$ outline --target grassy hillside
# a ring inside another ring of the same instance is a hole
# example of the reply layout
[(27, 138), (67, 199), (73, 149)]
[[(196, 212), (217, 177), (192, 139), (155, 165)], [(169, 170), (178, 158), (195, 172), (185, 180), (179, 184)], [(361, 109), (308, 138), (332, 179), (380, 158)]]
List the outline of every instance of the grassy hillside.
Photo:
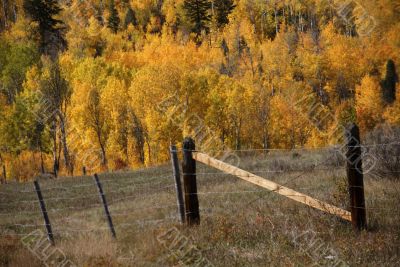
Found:
[[(187, 247), (195, 246), (201, 255), (215, 266), (313, 266), (317, 264), (326, 266), (398, 266), (400, 247), (400, 213), (398, 209), (400, 182), (387, 179), (377, 179), (369, 175), (365, 177), (366, 202), (369, 230), (361, 233), (354, 232), (350, 224), (332, 216), (297, 203), (231, 176), (198, 164), (198, 193), (201, 215), (201, 226), (190, 228), (179, 225), (171, 167), (167, 165), (129, 172), (100, 174), (116, 230), (117, 240), (112, 239), (93, 179), (89, 176), (40, 181), (55, 236), (56, 247), (60, 249), (70, 261), (79, 266), (185, 266), (181, 261), (190, 261), (182, 253)], [(240, 167), (294, 189), (343, 208), (347, 205), (346, 178), (343, 161), (338, 154), (330, 150), (312, 151), (256, 153), (242, 153)], [(43, 222), (32, 183), (2, 185), (0, 189), (0, 266), (42, 266), (42, 262), (21, 242), (27, 234), (38, 229), (44, 231)], [(178, 229), (183, 250), (179, 251), (172, 241), (164, 239), (174, 226)]]

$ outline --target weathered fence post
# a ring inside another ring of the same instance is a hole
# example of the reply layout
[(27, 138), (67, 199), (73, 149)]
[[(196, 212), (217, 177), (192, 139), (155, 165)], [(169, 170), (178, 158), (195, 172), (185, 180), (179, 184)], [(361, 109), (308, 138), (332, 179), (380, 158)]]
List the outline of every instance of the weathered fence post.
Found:
[(188, 225), (200, 224), (200, 219), (198, 198), (197, 194), (196, 171), (196, 162), (193, 158), (192, 152), (195, 150), (195, 143), (193, 139), (186, 137), (183, 143), (183, 159), (182, 166), (184, 186), (185, 198), (185, 207), (186, 221)]
[(83, 176), (86, 176), (87, 172), (86, 171), (86, 167), (84, 166), (83, 165), (82, 170)]
[(35, 191), (36, 191), (40, 206), (41, 211), (44, 218), (45, 224), (45, 225), (47, 232), (48, 239), (53, 246), (55, 244), (54, 239), (50, 221), (48, 215), (43, 197), (41, 191), (40, 186), (38, 181), (36, 180), (34, 183)]
[(366, 211), (364, 195), (363, 170), (362, 172), (362, 155), (360, 137), (359, 129), (357, 125), (353, 123), (354, 124), (349, 125), (346, 131), (347, 153), (346, 151), (347, 163), (347, 168), (346, 166), (349, 188), (350, 199), (351, 213), (352, 223), (354, 227), (360, 230), (366, 228), (367, 224), (366, 215)]
[(180, 215), (180, 220), (183, 225), (185, 221), (185, 213), (183, 199), (182, 187), (181, 183), (179, 165), (178, 157), (177, 153), (177, 149), (175, 145), (171, 145), (170, 151), (171, 155), (171, 160), (175, 182), (175, 186), (177, 197), (178, 210)]
[(105, 196), (103, 192), (102, 186), (99, 179), (97, 174), (94, 174), (94, 179), (98, 189), (101, 201), (102, 201), (104, 208), (109, 227), (112, 234), (113, 238), (116, 238), (116, 233), (113, 224), (112, 219), (110, 214)]

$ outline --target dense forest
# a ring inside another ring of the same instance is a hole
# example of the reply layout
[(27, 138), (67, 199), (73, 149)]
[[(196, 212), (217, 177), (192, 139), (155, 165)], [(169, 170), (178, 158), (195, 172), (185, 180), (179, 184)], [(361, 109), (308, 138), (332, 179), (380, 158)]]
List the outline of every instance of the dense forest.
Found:
[(400, 125), (400, 90), (398, 76), (400, 61), (400, 2), (396, 0), (341, 1), (337, 0), (62, 0), (1, 0), (0, 14), (0, 165), (7, 166), (7, 176), (26, 179), (41, 171), (71, 174), (79, 172), (84, 165), (93, 170), (131, 168), (163, 162), (169, 158), (169, 143), (181, 143), (184, 136), (192, 135), (197, 139), (198, 148), (205, 150), (260, 148), (322, 147), (340, 142), (339, 126), (354, 121), (358, 123), (364, 135), (380, 124)]

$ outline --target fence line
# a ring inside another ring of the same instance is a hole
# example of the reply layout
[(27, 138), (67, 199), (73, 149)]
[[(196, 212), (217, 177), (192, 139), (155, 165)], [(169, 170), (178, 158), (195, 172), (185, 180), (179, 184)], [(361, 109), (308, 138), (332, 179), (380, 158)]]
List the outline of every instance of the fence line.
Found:
[(158, 209), (169, 208), (176, 207), (176, 205), (165, 205), (163, 206), (156, 206), (152, 207), (140, 208), (134, 209), (134, 211), (121, 213), (115, 212), (113, 212), (113, 216), (124, 216), (129, 215), (136, 214), (137, 211), (151, 210)]
[[(186, 196), (196, 196), (200, 195), (224, 197), (228, 195), (264, 193), (241, 207), (245, 207), (273, 192), (278, 193), (302, 203), (349, 220), (350, 212), (313, 198), (285, 187), (286, 185), (299, 179), (311, 171), (321, 171), (344, 170), (344, 166), (337, 166), (322, 168), (317, 168), (332, 159), (335, 154), (331, 154), (328, 158), (304, 168), (294, 167), (287, 170), (256, 170), (250, 173), (240, 169), (226, 173), (226, 167), (220, 172), (200, 172), (184, 171), (178, 172), (184, 176), (227, 176), (232, 175), (247, 180), (260, 177), (264, 180), (252, 180), (255, 184), (268, 187), (271, 191), (261, 190), (206, 191), (186, 192)], [(116, 177), (109, 180), (108, 176), (119, 175), (114, 173), (100, 175), (105, 179), (100, 181), (105, 189), (110, 188), (110, 191), (104, 190), (104, 194), (108, 196), (111, 214), (119, 220), (130, 215), (135, 215), (139, 211), (161, 210), (165, 212), (173, 212), (172, 208), (177, 205), (163, 205), (155, 206), (149, 201), (150, 207), (136, 208), (117, 207), (114, 205), (127, 203), (132, 199), (138, 199), (143, 200), (147, 199), (146, 194), (158, 192), (171, 193), (170, 189), (174, 188), (175, 184), (164, 184), (172, 181), (172, 174), (146, 177), (142, 175), (138, 176)], [(41, 191), (51, 191), (62, 190), (72, 196), (57, 196), (43, 199), (50, 204), (65, 201), (92, 199), (98, 202), (98, 194), (84, 192), (89, 188), (95, 188), (94, 184), (82, 179), (80, 184), (74, 184), (67, 186), (42, 187)], [(76, 205), (57, 208), (47, 208), (46, 214), (53, 214), (62, 213), (68, 210), (72, 212), (78, 212), (87, 210), (91, 208), (102, 208), (101, 203), (86, 205)], [(280, 185), (252, 173), (266, 173), (277, 174), (291, 172), (302, 172)], [(312, 148), (274, 149), (252, 149), (228, 150), (232, 152), (271, 151), (304, 151), (324, 149), (335, 149), (335, 151), (342, 151), (343, 145), (330, 147)], [(117, 229), (133, 226), (146, 222), (158, 223), (177, 219), (179, 216), (171, 216), (161, 219), (144, 219), (130, 220), (130, 223), (117, 223), (113, 226)], [(109, 231), (109, 227), (96, 227), (88, 229), (79, 229), (64, 227), (54, 227), (54, 234), (58, 235), (83, 232)], [(33, 190), (19, 190), (12, 184), (2, 186), (0, 195), (12, 196), (16, 193), (26, 194), (37, 192)], [(194, 149), (175, 149), (175, 151), (191, 152), (196, 160), (209, 165), (214, 160)], [(23, 229), (48, 226), (48, 224), (13, 223), (0, 226), (7, 228), (13, 227)], [(37, 204), (41, 201), (31, 199), (2, 203), (0, 206), (12, 209), (14, 204)], [(392, 211), (393, 209), (370, 206), (366, 207), (350, 205), (349, 208), (375, 211)], [(382, 147), (390, 145), (400, 145), (400, 143), (388, 143), (384, 144), (375, 144), (352, 146), (347, 144), (346, 148), (359, 148)], [(41, 215), (39, 211), (18, 212), (0, 213), (4, 216), (28, 215)], [(57, 218), (54, 222), (65, 221), (72, 224), (79, 221), (73, 219), (80, 215), (73, 214), (67, 218)], [(211, 211), (216, 207), (211, 204), (209, 208), (203, 206), (200, 210), (212, 210), (204, 213), (209, 217), (216, 213)], [(350, 185), (349, 188), (362, 188), (362, 186)], [(192, 215), (192, 211), (185, 210), (185, 215)], [(307, 187), (299, 190), (309, 190), (315, 188)], [(19, 233), (10, 233), (9, 235), (23, 235)], [(217, 150), (216, 152), (226, 152), (227, 150)], [(221, 161), (222, 166), (229, 165)], [(35, 220), (39, 220), (40, 216), (35, 216)], [(396, 174), (400, 171), (391, 171)], [(118, 189), (113, 189), (114, 185)], [(235, 206), (235, 210), (239, 209)]]
[[(278, 171), (272, 170), (259, 170), (253, 171), (252, 169), (252, 173), (281, 173), (281, 174), (293, 172), (313, 171), (318, 171), (345, 170), (345, 167), (336, 167), (320, 169), (321, 168), (317, 169), (313, 168), (314, 165), (310, 166), (309, 165), (309, 169), (305, 168), (301, 169), (300, 168), (296, 169), (284, 170), (276, 170)], [(222, 172), (218, 172), (212, 173), (214, 172), (206, 173), (198, 172), (200, 173), (180, 173), (183, 175), (202, 175), (206, 176), (208, 175), (212, 176), (216, 175), (229, 176), (230, 174)]]
[[(93, 199), (99, 195), (97, 194), (91, 194), (87, 195), (87, 193), (85, 196), (75, 197), (61, 197), (47, 198), (46, 200), (56, 201), (67, 200), (89, 199)], [(10, 204), (29, 203), (37, 203), (40, 201), (36, 200), (19, 200), (21, 201), (16, 201), (5, 203), (0, 203), (0, 205), (2, 205), (9, 206)], [(124, 191), (130, 187), (126, 187), (126, 188), (119, 190), (115, 190), (106, 192), (110, 195), (125, 193)], [(173, 184), (165, 186), (158, 188), (140, 188), (141, 190), (145, 190), (152, 189), (152, 191), (156, 191), (156, 190), (168, 188), (173, 186)], [(136, 190), (132, 190), (128, 192), (130, 192), (134, 191), (135, 192), (140, 192)]]
[[(169, 175), (165, 175), (163, 176), (141, 177), (135, 177), (133, 178), (129, 177), (125, 178), (107, 179), (102, 182), (108, 183), (108, 182), (120, 185), (125, 183), (119, 183), (119, 181), (125, 181), (139, 178), (143, 178), (147, 180), (150, 179), (155, 179), (160, 178), (162, 179), (171, 177)], [(68, 187), (63, 186), (49, 187), (43, 187), (42, 191), (51, 191), (60, 189), (63, 190), (68, 190), (72, 188), (76, 188), (93, 187), (93, 183), (85, 183), (87, 184), (73, 185), (72, 185)], [(0, 194), (25, 193), (33, 193), (37, 192), (34, 190), (6, 190), (6, 192), (0, 192)], [(157, 182), (147, 182), (145, 183), (134, 183), (132, 184), (143, 185), (157, 183)], [(11, 184), (5, 184), (7, 185), (2, 185), (2, 189), (12, 189), (10, 188), (6, 188), (14, 185)], [(157, 181), (159, 182), (163, 182), (161, 181)], [(131, 183), (127, 183), (125, 184), (129, 184)]]
[[(135, 179), (140, 178), (144, 178), (144, 179), (152, 181), (152, 180), (161, 179), (170, 178), (170, 175), (162, 175), (164, 176), (160, 176), (144, 177), (135, 177)], [(116, 179), (110, 179), (102, 180), (103, 182), (108, 183), (114, 183), (118, 182), (122, 180), (123, 181), (130, 180), (133, 178), (118, 178)], [(150, 184), (155, 182), (147, 182), (145, 183), (134, 183), (137, 184)], [(101, 178), (100, 175), (99, 178)], [(119, 182), (118, 184), (120, 184)]]
[[(132, 221), (136, 223), (125, 223), (117, 224), (116, 223), (115, 228), (123, 228), (135, 226), (140, 225), (140, 224), (149, 222), (156, 223), (167, 221), (174, 220), (178, 217), (174, 216), (172, 216), (161, 219), (140, 219), (134, 220)], [(64, 228), (55, 228), (54, 231), (54, 235), (58, 235), (61, 233), (77, 232), (78, 233), (88, 232), (103, 231), (109, 231), (109, 227), (96, 227), (88, 229), (84, 229), (72, 228), (62, 227)], [(40, 228), (47, 225), (43, 224), (36, 225), (30, 224), (25, 225), (19, 224), (15, 224), (14, 226), (25, 228)], [(7, 233), (0, 233), (0, 235), (7, 236), (25, 236), (29, 234), (31, 237), (31, 234)], [(38, 236), (43, 236), (39, 234), (38, 234)]]
[[(338, 144), (334, 145), (321, 147), (317, 147), (313, 148), (314, 147), (292, 148), (266, 148), (250, 149), (252, 148), (246, 149), (232, 149), (226, 150), (228, 149), (216, 150), (205, 151), (199, 150), (179, 149), (176, 151), (181, 151), (185, 150), (187, 151), (201, 153), (214, 152), (247, 152), (268, 151), (280, 151), (284, 152), (297, 151), (305, 151), (326, 150), (333, 149), (336, 151), (340, 151), (342, 150), (336, 148), (344, 148), (344, 144)], [(389, 143), (367, 144), (363, 144), (354, 146), (350, 146), (350, 148), (356, 148), (361, 147), (359, 148), (368, 147), (380, 147), (396, 145), (400, 145), (400, 142), (393, 142)]]
[[(47, 225), (45, 224), (30, 224), (12, 223), (14, 224), (10, 224), (0, 225), (0, 227), (11, 227), (32, 228), (37, 228), (42, 227)], [(134, 209), (135, 211), (146, 210), (156, 209), (171, 208), (176, 207), (176, 205), (163, 205), (165, 206), (160, 206)], [(369, 207), (367, 208), (363, 207), (354, 207), (357, 208), (363, 208), (367, 210), (372, 210), (393, 211), (393, 209), (377, 208)], [(213, 213), (211, 212), (206, 212), (211, 209), (219, 209), (214, 206), (203, 206), (200, 210), (204, 211), (209, 214)], [(115, 213), (115, 211), (114, 210), (113, 215), (114, 216), (123, 216), (135, 214), (135, 212), (119, 213)], [(120, 224), (115, 224), (116, 228), (120, 227), (121, 224), (123, 225), (134, 225), (136, 224), (127, 223), (120, 223)], [(65, 228), (55, 228), (54, 231), (56, 235), (60, 230), (61, 229), (67, 229)], [(109, 228), (107, 227), (98, 227), (94, 229), (102, 228), (105, 230), (109, 230)], [(72, 218), (68, 217), (66, 218), (62, 218), (62, 220), (68, 220)], [(265, 190), (261, 190), (257, 192), (262, 192), (269, 193)], [(177, 218), (176, 215), (175, 217), (171, 217), (170, 219)], [(157, 219), (160, 220), (166, 220), (166, 218), (162, 219)], [(138, 220), (135, 221), (141, 221), (142, 219)], [(76, 230), (79, 231), (79, 229)], [(81, 230), (84, 231), (86, 230)]]

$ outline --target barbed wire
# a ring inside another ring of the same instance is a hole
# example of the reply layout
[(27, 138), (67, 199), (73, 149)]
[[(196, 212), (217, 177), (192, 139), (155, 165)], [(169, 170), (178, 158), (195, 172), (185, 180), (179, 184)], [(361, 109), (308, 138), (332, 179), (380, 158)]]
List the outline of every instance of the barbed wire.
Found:
[(110, 212), (113, 217), (116, 216), (116, 217), (120, 216), (124, 216), (129, 215), (136, 214), (137, 211), (140, 211), (158, 209), (170, 208), (177, 207), (177, 205), (175, 204), (173, 205), (164, 205), (156, 206), (141, 208), (129, 209), (128, 212), (124, 211), (126, 212), (122, 213), (114, 211), (111, 210)]
[(9, 206), (11, 204), (28, 203), (38, 203), (40, 202), (36, 199), (37, 200), (25, 200), (13, 201), (6, 203), (0, 203), (0, 205), (5, 206), (3, 205)]
[[(0, 192), (0, 195), (9, 196), (15, 196), (15, 194), (16, 192)], [(24, 193), (22, 192), (17, 192), (19, 193)], [(32, 191), (32, 193), (34, 192), (36, 191)]]
[[(127, 186), (141, 186), (148, 185), (161, 184), (167, 181), (158, 181), (156, 182), (140, 183), (133, 183), (121, 184), (115, 183), (115, 185), (117, 185), (122, 186), (120, 185)], [(145, 189), (147, 188), (143, 188), (141, 189)], [(170, 179), (172, 176), (171, 174)], [(105, 187), (104, 185), (103, 187)]]
[(340, 146), (344, 146), (342, 145), (334, 145), (330, 146), (321, 147), (317, 147), (289, 148), (257, 148), (237, 149), (223, 149), (215, 150), (205, 151), (194, 149), (195, 150), (189, 149), (185, 149), (183, 148), (177, 149), (176, 153), (177, 152), (182, 152), (186, 151), (191, 152), (205, 153), (214, 152), (212, 153), (221, 152), (242, 152), (271, 151), (285, 151), (306, 150), (316, 150), (329, 149), (334, 148)]
[[(132, 179), (138, 180), (138, 178), (145, 178), (143, 179), (148, 180), (152, 181), (157, 179), (161, 179), (170, 178), (172, 174), (172, 170), (171, 173), (171, 174), (159, 176), (143, 177), (126, 178), (122, 178), (106, 179), (101, 179), (101, 177), (99, 177), (101, 182), (105, 184), (108, 183), (112, 183), (129, 180), (134, 180)], [(151, 183), (148, 181), (146, 181), (144, 184)], [(137, 184), (141, 184), (143, 183), (139, 183), (136, 181)]]
[[(70, 227), (53, 228), (53, 235), (58, 235), (61, 233), (66, 233), (70, 234), (72, 232), (80, 233), (84, 233), (100, 231), (110, 231), (110, 227), (104, 227), (98, 226), (100, 227), (94, 227), (85, 229), (79, 228), (68, 228)], [(173, 220), (175, 220), (179, 217), (175, 216), (170, 216), (165, 218), (159, 219), (140, 219), (134, 220), (130, 223), (126, 223), (114, 224), (114, 228), (123, 228), (135, 226), (140, 225), (147, 223), (158, 223)], [(8, 226), (10, 227), (13, 226), (23, 228), (41, 228), (46, 226), (46, 224), (16, 224)], [(33, 234), (29, 233), (25, 234), (17, 233), (8, 233), (4, 232), (0, 234), (2, 236), (47, 236), (44, 234)]]
[[(31, 228), (39, 228), (47, 225), (45, 224), (27, 224), (15, 223), (13, 224), (0, 225), (0, 227), (10, 227)], [(61, 228), (55, 228), (53, 232), (70, 231), (81, 232), (98, 230), (100, 229), (105, 230), (109, 230), (109, 227), (99, 227), (91, 229), (83, 229)], [(353, 208), (378, 211), (393, 211), (394, 209), (378, 207), (360, 207), (350, 206), (347, 208)], [(143, 208), (138, 208), (133, 210), (147, 210), (154, 209), (169, 208), (176, 207), (176, 205), (162, 205), (164, 206), (159, 206)], [(211, 214), (213, 209), (216, 209), (215, 206), (203, 206), (200, 210), (207, 214)], [(130, 212), (120, 213), (112, 212), (112, 217), (125, 216), (135, 214), (134, 212)], [(177, 219), (179, 216), (169, 216), (165, 218), (161, 219), (154, 220), (157, 221), (164, 221), (170, 219)], [(117, 227), (122, 225), (127, 226), (131, 226), (136, 224), (134, 223), (121, 223), (113, 226)], [(145, 221), (148, 219), (138, 219), (133, 221), (136, 222), (141, 221)], [(67, 220), (71, 218), (62, 218), (62, 220)], [(261, 190), (258, 192), (266, 192)], [(220, 192), (214, 192), (216, 193), (220, 193)], [(295, 194), (291, 196), (296, 196)], [(209, 192), (210, 193), (215, 193), (213, 192)]]
[[(93, 183), (89, 184), (72, 185), (71, 187), (59, 186), (47, 188), (46, 187), (42, 188), (41, 187), (41, 191), (51, 191), (60, 189), (63, 190), (68, 190), (72, 188), (78, 188), (91, 187), (95, 184)], [(2, 192), (7, 194), (18, 193), (34, 193), (37, 191), (34, 189), (30, 190), (9, 190), (6, 192)], [(1, 191), (0, 194), (2, 193)]]
[(43, 234), (39, 234), (38, 232), (38, 234), (30, 233), (23, 234), (17, 233), (0, 233), (0, 236), (19, 236), (17, 237), (26, 236), (43, 236), (41, 237), (45, 236)]
[[(101, 179), (103, 177), (99, 177), (101, 182), (105, 184), (118, 182), (119, 186), (121, 183), (119, 182), (129, 180), (133, 181), (138, 180), (141, 178), (147, 180), (152, 179), (150, 180), (161, 179), (171, 177), (172, 173), (172, 170), (170, 175), (164, 175), (160, 176), (160, 175), (148, 177), (144, 176), (142, 176), (136, 177), (138, 176), (122, 178), (105, 179)], [(78, 188), (91, 187), (95, 185), (94, 181), (93, 183), (87, 183), (76, 185), (72, 185), (68, 187), (64, 186), (46, 187), (42, 186), (41, 191), (51, 191), (60, 189), (61, 190), (67, 190), (75, 188)], [(32, 193), (36, 192), (32, 187), (32, 190), (8, 190), (5, 192), (0, 192), (0, 194), (19, 193)], [(10, 186), (14, 186), (14, 184), (8, 184), (4, 184), (1, 189), (13, 189), (11, 188), (7, 188), (8, 185)], [(136, 182), (136, 184), (147, 184), (151, 182), (148, 182), (144, 183)], [(22, 184), (22, 185), (26, 186), (28, 184), (26, 183), (24, 184)], [(135, 175), (130, 173), (127, 175)], [(104, 176), (107, 174), (103, 174), (100, 176)], [(21, 185), (21, 184), (17, 184), (17, 185)]]
[(262, 148), (250, 149), (252, 148), (244, 149), (228, 149), (204, 151), (198, 150), (185, 149), (181, 148), (176, 150), (177, 152), (180, 151), (180, 152), (185, 151), (194, 152), (205, 153), (214, 152), (212, 153), (221, 152), (226, 152), (224, 153), (233, 152), (247, 152), (268, 151), (303, 151), (313, 151), (317, 150), (334, 149), (339, 152), (341, 150), (336, 148), (345, 148), (372, 147), (387, 146), (396, 145), (400, 145), (400, 142), (392, 142), (390, 143), (366, 144), (364, 144), (353, 146), (349, 146), (341, 144), (332, 145), (328, 146), (320, 147), (312, 147), (290, 148)]
[[(71, 235), (71, 233), (85, 233), (103, 231), (110, 231), (110, 227), (103, 227), (99, 226), (86, 229), (78, 228), (61, 227), (57, 227), (53, 229), (53, 235), (60, 235), (64, 234)], [(146, 224), (155, 224), (159, 223), (178, 219), (178, 216), (168, 216), (161, 219), (139, 219), (131, 221), (128, 223), (124, 223), (114, 224), (114, 228), (124, 228), (129, 227)], [(27, 228), (41, 228), (46, 226), (46, 224), (25, 224), (17, 223), (19, 224), (5, 225), (0, 225), (0, 227), (14, 227), (26, 229)], [(209, 207), (202, 207), (201, 210), (203, 213), (203, 217), (210, 217), (215, 216), (215, 212), (212, 211), (215, 209), (215, 206), (211, 206)], [(4, 232), (0, 234), (2, 236), (32, 236), (32, 234), (10, 233)], [(353, 208), (363, 208), (367, 210), (376, 210), (385, 211), (383, 210), (393, 211), (393, 209), (372, 208), (358, 207)], [(38, 234), (38, 236), (46, 236), (43, 234)], [(172, 207), (177, 205), (170, 205), (167, 207)], [(121, 216), (128, 214), (120, 214)], [(185, 214), (189, 214), (187, 211)], [(116, 214), (112, 216), (117, 216)]]
[[(158, 184), (162, 184), (164, 181), (156, 181), (158, 182), (134, 183), (125, 184), (115, 183), (120, 186), (123, 185), (129, 185), (121, 190), (115, 190), (107, 191), (104, 193), (109, 195), (119, 193), (126, 193), (123, 191), (128, 191), (131, 187), (136, 186), (140, 186)], [(47, 198), (44, 200), (49, 201), (71, 200), (82, 199), (87, 199), (98, 196), (97, 192), (89, 195), (87, 194), (81, 197), (72, 197), (64, 196), (66, 197)], [(95, 183), (91, 184), (86, 184), (76, 185), (69, 187), (60, 187), (60, 186), (42, 189), (42, 191), (59, 189), (68, 190), (71, 188), (82, 188), (90, 186), (91, 187), (95, 187)], [(0, 205), (4, 205), (26, 203), (38, 203), (39, 201), (35, 199), (30, 199), (28, 200), (23, 200), (15, 201), (4, 203), (0, 203)], [(232, 176), (226, 173), (220, 172), (199, 172), (194, 174), (199, 176), (204, 175), (215, 175)], [(260, 170), (258, 171), (251, 171), (254, 173), (283, 173), (288, 171), (284, 171), (280, 170), (281, 171), (265, 170)], [(338, 169), (343, 169), (341, 166), (336, 168), (316, 169), (313, 168), (313, 171), (327, 170)], [(26, 193), (29, 192), (36, 192), (35, 190), (27, 191), (21, 191), (17, 190), (16, 192)], [(169, 175), (167, 176), (159, 176), (154, 178), (165, 178), (172, 177)], [(13, 195), (12, 193), (8, 193), (0, 192), (0, 194)], [(195, 175), (188, 173), (180, 173), (183, 175)], [(138, 188), (141, 189), (155, 189), (153, 188)], [(300, 170), (293, 170), (289, 170), (295, 172)], [(167, 187), (171, 187), (174, 185), (169, 185)], [(165, 187), (157, 188), (158, 189), (162, 189)]]
[(103, 206), (100, 202), (95, 204), (89, 205), (87, 205), (83, 207), (71, 206), (59, 208), (47, 208), (47, 213), (54, 213), (63, 212), (68, 210), (73, 211), (81, 211), (86, 210), (89, 208), (102, 208)]
[[(154, 184), (159, 184), (164, 183), (161, 181), (157, 181), (159, 182), (137, 183), (115, 183), (116, 185), (121, 186), (142, 186)], [(22, 200), (5, 203), (0, 203), (0, 205), (18, 204), (23, 203), (38, 203), (38, 200), (32, 199), (28, 200)], [(79, 196), (71, 197), (67, 197), (47, 198), (46, 201), (53, 200), (57, 201), (58, 200), (67, 200), (84, 198), (88, 198), (88, 197), (87, 193), (85, 197), (77, 197)], [(60, 189), (68, 190), (70, 188), (64, 187), (54, 187), (50, 188), (46, 188), (41, 190), (42, 191)], [(80, 188), (87, 187), (89, 186), (94, 188), (96, 187), (95, 183), (88, 185), (84, 185), (72, 186), (75, 188)], [(16, 190), (13, 192), (25, 193), (32, 192), (32, 193), (37, 191), (33, 190), (27, 191)], [(109, 194), (116, 193), (120, 193), (123, 191), (121, 190), (112, 190), (112, 191), (105, 192)], [(14, 195), (10, 192), (0, 192), (1, 193), (8, 195)], [(143, 187), (138, 189), (155, 189), (153, 188), (148, 188)], [(92, 196), (98, 195), (99, 194), (92, 194), (90, 195)], [(166, 176), (161, 176), (164, 177), (168, 177)], [(167, 176), (170, 177), (172, 176)]]
[[(100, 180), (105, 188), (115, 185), (118, 189), (103, 192), (107, 197), (112, 196), (131, 193), (136, 193), (140, 190), (150, 190), (150, 193), (175, 187), (175, 184), (164, 185), (164, 179), (168, 178), (172, 178), (172, 174), (147, 177), (138, 176)], [(202, 191), (188, 195), (214, 195), (223, 197), (227, 195), (243, 194), (264, 193), (264, 194), (240, 207), (246, 207), (252, 203), (263, 198), (273, 192), (279, 191), (284, 186), (299, 179), (311, 171), (344, 170), (344, 167), (339, 167), (317, 168), (332, 159), (333, 154), (319, 163), (302, 168), (291, 168), (288, 170), (254, 170), (249, 172), (256, 173), (273, 173), (302, 172), (282, 184), (274, 190), (268, 191), (264, 189), (260, 190), (211, 191)], [(65, 207), (48, 209), (47, 214), (65, 212), (66, 210), (77, 211), (83, 211), (92, 208), (104, 208), (97, 198), (99, 193), (89, 193), (72, 191), (71, 189), (92, 187), (96, 188), (95, 182), (91, 183), (83, 183), (78, 185), (47, 187), (42, 188), (42, 191), (62, 190), (72, 193), (82, 193), (86, 194), (82, 196), (60, 197), (55, 197), (45, 198), (45, 202), (51, 203), (61, 201), (91, 199), (99, 201), (99, 203), (92, 205), (69, 206)], [(111, 211), (112, 218), (126, 217), (130, 215), (135, 215), (139, 211), (146, 211), (159, 209), (166, 210), (174, 207), (177, 208), (177, 204), (171, 205), (153, 205), (149, 207), (144, 207)], [(156, 223), (177, 219), (178, 216), (171, 216), (161, 219), (139, 219), (124, 223), (115, 224), (114, 227), (119, 228), (135, 226), (139, 223), (151, 222)], [(62, 227), (53, 229), (55, 234), (76, 232), (80, 233), (98, 231), (109, 231), (109, 227), (95, 227), (86, 229)], [(145, 200), (148, 196), (143, 194), (135, 194), (126, 196), (109, 201), (110, 206), (121, 203), (133, 198)], [(10, 224), (0, 225), (0, 227), (13, 228), (28, 228), (43, 227), (47, 224), (14, 223)], [(221, 172), (208, 172), (186, 173), (181, 172), (182, 175), (213, 176), (223, 175), (226, 176), (237, 176), (232, 174)], [(369, 210), (376, 212), (394, 211), (394, 208), (389, 208), (367, 205), (367, 207), (361, 207), (349, 206), (348, 208), (353, 208)], [(9, 202), (0, 204), (10, 208), (13, 204), (39, 203), (39, 200), (29, 199)], [(274, 151), (311, 150), (308, 148), (296, 148), (294, 149), (260, 149), (230, 150), (233, 151), (265, 151), (269, 150)], [(0, 215), (9, 216), (42, 214), (38, 211), (28, 211), (21, 213), (15, 212), (0, 213)], [(33, 190), (20, 190), (12, 188), (16, 191), (10, 191), (0, 192), (0, 195), (13, 196), (12, 192), (27, 193), (33, 193), (37, 191)], [(374, 147), (392, 145), (400, 145), (400, 143), (389, 143), (385, 144), (379, 144), (361, 145), (356, 147)], [(208, 212), (216, 207), (215, 205), (208, 207), (201, 207), (207, 217), (216, 212)], [(56, 219), (71, 222), (75, 220), (74, 216), (58, 218)], [(333, 147), (317, 148), (311, 149), (327, 149), (338, 148), (334, 146)], [(306, 188), (297, 188), (300, 190), (307, 190), (314, 189), (310, 187)], [(150, 186), (156, 184), (161, 186), (154, 188)], [(361, 186), (349, 186), (353, 189)], [(18, 236), (24, 234), (14, 233)], [(171, 193), (167, 190), (162, 192)], [(136, 181), (139, 179), (143, 179), (143, 181)], [(400, 171), (393, 171), (394, 174)], [(288, 196), (298, 196), (296, 195), (285, 195)], [(233, 209), (237, 210), (236, 205)]]
[[(108, 201), (109, 205), (112, 205), (123, 202), (124, 201), (135, 198), (139, 198), (142, 196), (140, 195), (131, 195), (133, 196), (129, 196), (121, 198), (114, 200)], [(168, 188), (172, 188), (176, 186), (174, 185), (169, 185), (171, 186), (167, 186), (163, 189)], [(141, 198), (144, 199), (146, 198)]]
[(41, 212), (39, 211), (33, 212), (29, 212), (29, 211), (27, 212), (23, 212), (25, 213), (20, 212), (16, 213), (17, 212), (4, 213), (0, 213), (0, 216), (10, 216), (8, 215), (13, 216), (22, 215), (26, 215), (41, 214)]
[[(298, 179), (302, 177), (304, 175), (310, 171), (304, 171), (302, 173), (282, 184), (275, 189), (273, 190), (266, 191), (266, 194), (260, 197), (245, 204), (243, 207), (247, 207), (256, 201), (257, 201), (272, 193), (275, 193), (281, 189), (282, 187), (287, 185), (293, 181)], [(329, 161), (329, 159), (330, 161), (332, 156), (331, 156), (326, 159), (318, 164), (314, 165), (314, 169), (315, 168)]]
[[(322, 171), (341, 170), (345, 170), (345, 167), (339, 167), (319, 168), (314, 168), (314, 165), (311, 165), (304, 168), (292, 168), (288, 170), (252, 170), (249, 172), (254, 173), (276, 173), (281, 174), (285, 173), (294, 172), (309, 171), (310, 168), (313, 171)], [(204, 176), (208, 175), (212, 176), (215, 175), (232, 176), (232, 174), (221, 172), (206, 172), (186, 173), (180, 172), (181, 175), (195, 175), (200, 176), (204, 175)]]

